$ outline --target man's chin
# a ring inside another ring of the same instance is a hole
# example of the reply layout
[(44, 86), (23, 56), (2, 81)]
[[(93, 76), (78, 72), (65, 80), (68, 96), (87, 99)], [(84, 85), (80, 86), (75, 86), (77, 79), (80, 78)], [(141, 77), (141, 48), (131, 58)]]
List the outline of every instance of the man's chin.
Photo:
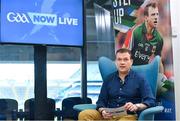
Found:
[(121, 70), (120, 73), (125, 74), (129, 73), (128, 72), (127, 70)]
[(159, 25), (157, 23), (154, 23), (154, 28), (155, 28)]

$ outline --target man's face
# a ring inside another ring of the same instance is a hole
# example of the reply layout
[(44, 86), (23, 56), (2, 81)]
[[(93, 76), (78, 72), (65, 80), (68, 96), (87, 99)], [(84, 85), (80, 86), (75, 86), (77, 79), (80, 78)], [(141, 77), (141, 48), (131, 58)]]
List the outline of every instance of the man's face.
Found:
[(147, 17), (146, 15), (146, 20), (149, 26), (153, 28), (157, 27), (159, 15), (158, 8), (156, 7), (157, 8), (149, 7), (148, 12), (149, 13)]
[(122, 73), (128, 73), (128, 72), (131, 67), (133, 62), (131, 58), (130, 59), (130, 54), (126, 52), (124, 53), (117, 53), (116, 56), (116, 65), (118, 69), (119, 72)]

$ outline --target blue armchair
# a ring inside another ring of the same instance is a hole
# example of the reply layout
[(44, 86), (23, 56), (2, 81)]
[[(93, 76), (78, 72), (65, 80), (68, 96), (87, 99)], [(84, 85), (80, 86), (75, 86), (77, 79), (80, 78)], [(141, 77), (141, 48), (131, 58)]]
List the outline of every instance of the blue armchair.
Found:
[[(155, 58), (150, 64), (137, 66), (132, 66), (132, 69), (136, 71), (143, 76), (148, 80), (153, 92), (153, 93), (156, 98), (157, 85), (157, 81), (159, 69), (160, 58), (161, 57), (157, 56)], [(101, 57), (98, 62), (99, 66), (99, 69), (103, 80), (110, 74), (115, 71), (117, 71), (117, 69), (115, 63), (111, 60), (106, 57)], [(163, 111), (163, 106), (155, 106), (157, 107), (153, 107), (143, 110), (139, 116), (138, 120), (154, 120), (154, 114), (158, 113)], [(96, 105), (94, 104), (78, 104), (80, 105), (75, 105), (73, 108), (78, 111), (81, 111), (87, 109), (96, 109)]]

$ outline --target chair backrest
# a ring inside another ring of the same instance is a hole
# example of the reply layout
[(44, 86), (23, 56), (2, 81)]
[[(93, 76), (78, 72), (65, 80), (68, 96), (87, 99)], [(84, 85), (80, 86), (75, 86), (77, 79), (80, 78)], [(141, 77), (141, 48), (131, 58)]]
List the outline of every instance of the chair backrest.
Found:
[[(25, 120), (34, 120), (35, 118), (35, 99), (33, 98), (26, 100), (24, 105), (25, 107)], [(47, 99), (46, 114), (47, 112), (46, 116), (46, 120), (53, 120), (54, 119), (55, 105), (55, 100), (50, 98)]]
[(64, 99), (63, 98), (62, 105), (62, 115), (63, 113), (62, 118), (63, 120), (67, 119), (71, 120), (69, 119), (73, 120), (71, 119), (76, 120), (77, 120), (78, 114), (79, 112), (73, 109), (73, 106), (79, 104), (85, 104), (83, 103), (91, 104), (92, 102), (92, 100), (91, 99), (87, 97), (87, 99), (85, 103), (84, 100), (80, 97), (69, 97)]
[(101, 76), (103, 80), (104, 81), (108, 76), (110, 74), (116, 71), (117, 71), (117, 69), (115, 63), (113, 61), (106, 57), (100, 57), (98, 61), (99, 69)]
[(1, 117), (2, 117), (6, 120), (14, 120), (13, 117), (13, 112), (17, 112), (18, 110), (18, 102), (16, 100), (12, 99), (0, 99), (0, 113)]
[[(148, 64), (144, 65), (132, 66), (132, 69), (141, 75), (147, 80), (148, 80), (151, 87), (152, 91), (154, 95), (155, 96), (156, 96), (157, 86), (157, 82), (159, 69), (160, 57), (158, 56), (156, 56), (152, 62)], [(114, 61), (113, 61), (106, 57), (100, 57), (98, 63), (99, 61), (99, 69), (103, 80), (105, 80), (109, 74), (113, 73), (113, 72), (117, 71), (116, 65), (115, 65)]]

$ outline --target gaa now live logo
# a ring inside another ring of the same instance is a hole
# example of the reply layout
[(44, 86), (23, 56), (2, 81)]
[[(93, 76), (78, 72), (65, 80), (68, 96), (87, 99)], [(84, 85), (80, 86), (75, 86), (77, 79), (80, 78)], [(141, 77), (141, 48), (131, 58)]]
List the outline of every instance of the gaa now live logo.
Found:
[(23, 13), (15, 12), (9, 12), (7, 15), (7, 19), (9, 22), (22, 23), (30, 23), (38, 25), (56, 26), (59, 24), (60, 25), (66, 25), (77, 26), (78, 24), (78, 18), (63, 17), (59, 17), (55, 14), (51, 14), (39, 13), (28, 12), (27, 14)]

